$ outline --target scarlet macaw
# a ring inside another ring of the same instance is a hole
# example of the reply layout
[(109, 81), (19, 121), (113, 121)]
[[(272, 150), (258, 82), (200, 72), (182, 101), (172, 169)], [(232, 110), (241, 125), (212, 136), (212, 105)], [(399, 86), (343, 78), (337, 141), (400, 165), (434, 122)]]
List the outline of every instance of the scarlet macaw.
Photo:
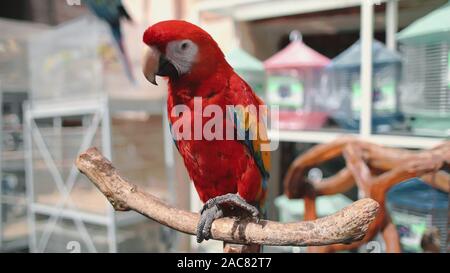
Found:
[[(210, 238), (212, 222), (228, 213), (230, 208), (238, 207), (246, 211), (253, 217), (258, 217), (261, 213), (267, 192), (267, 181), (269, 177), (270, 153), (261, 149), (263, 143), (268, 143), (265, 127), (262, 122), (262, 112), (258, 106), (265, 104), (257, 97), (248, 84), (237, 75), (225, 59), (224, 55), (217, 44), (209, 34), (199, 27), (185, 21), (171, 20), (157, 23), (146, 30), (142, 40), (149, 46), (143, 69), (145, 78), (156, 85), (155, 75), (168, 77), (169, 89), (167, 108), (171, 126), (183, 119), (195, 130), (194, 120), (199, 113), (194, 107), (196, 97), (201, 99), (202, 110), (211, 105), (219, 106), (223, 111), (223, 129), (231, 119), (234, 123), (233, 132), (235, 137), (227, 140), (224, 132), (220, 133), (223, 138), (207, 139), (203, 136), (199, 139), (184, 139), (174, 135), (176, 145), (200, 198), (204, 202), (197, 230), (197, 242)], [(188, 115), (179, 116), (171, 114), (175, 106), (184, 105), (191, 110)], [(230, 112), (226, 105), (243, 107)], [(202, 115), (203, 125), (213, 117)], [(255, 106), (256, 112), (248, 111), (251, 106)], [(177, 134), (173, 129), (171, 134)]]

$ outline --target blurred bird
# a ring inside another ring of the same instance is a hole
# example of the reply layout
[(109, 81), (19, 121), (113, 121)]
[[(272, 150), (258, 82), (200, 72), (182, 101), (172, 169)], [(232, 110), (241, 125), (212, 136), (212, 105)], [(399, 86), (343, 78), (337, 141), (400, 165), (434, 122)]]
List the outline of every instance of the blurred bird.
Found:
[(121, 26), (121, 19), (125, 18), (127, 20), (132, 22), (132, 19), (129, 14), (126, 10), (122, 3), (122, 0), (84, 0), (90, 10), (99, 18), (107, 22), (110, 27), (111, 32), (115, 42), (119, 50), (119, 55), (122, 63), (124, 67), (125, 72), (130, 81), (135, 85), (136, 82), (128, 55), (126, 51), (123, 39), (122, 31)]
[[(158, 23), (148, 28), (144, 34), (143, 41), (149, 48), (144, 64), (144, 75), (151, 83), (156, 84), (155, 75), (167, 77), (169, 81), (168, 108), (170, 127), (181, 121), (187, 121), (193, 130), (184, 129), (195, 133), (194, 119), (200, 114), (204, 126), (214, 118), (199, 113), (195, 108), (195, 98), (201, 97), (202, 110), (214, 105), (222, 110), (220, 123), (214, 130), (220, 130), (218, 127), (227, 128), (227, 124), (232, 119), (234, 138), (229, 138), (227, 132), (220, 132), (218, 138), (206, 138), (203, 132), (201, 139), (192, 138), (188, 139), (173, 135), (176, 146), (183, 158), (185, 166), (204, 205), (201, 211), (201, 216), (197, 229), (197, 242), (211, 238), (212, 222), (237, 208), (253, 217), (258, 217), (262, 214), (267, 191), (267, 181), (269, 177), (270, 153), (262, 148), (262, 144), (268, 144), (266, 128), (261, 118), (265, 115), (259, 106), (265, 104), (255, 94), (247, 83), (237, 75), (226, 61), (224, 55), (217, 44), (207, 32), (187, 21), (171, 20)], [(171, 116), (172, 110), (179, 105), (187, 106), (190, 111), (179, 116)], [(231, 112), (229, 106), (234, 106)], [(173, 130), (172, 134), (179, 134)]]

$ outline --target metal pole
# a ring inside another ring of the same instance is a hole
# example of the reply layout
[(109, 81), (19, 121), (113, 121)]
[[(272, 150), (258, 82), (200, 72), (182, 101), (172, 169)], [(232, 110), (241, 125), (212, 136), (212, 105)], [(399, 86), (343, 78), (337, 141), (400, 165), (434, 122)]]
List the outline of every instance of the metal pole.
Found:
[[(109, 101), (107, 96), (104, 96), (102, 106), (102, 123), (101, 127), (102, 147), (102, 151), (106, 158), (112, 161), (112, 156), (111, 125), (111, 120), (109, 108)], [(108, 236), (109, 252), (114, 253), (118, 253), (117, 236), (117, 229), (116, 225), (115, 212), (112, 206), (108, 204), (108, 210), (107, 208), (108, 218), (109, 223), (107, 227)]]
[(3, 159), (3, 93), (1, 90), (1, 81), (0, 84), (0, 105), (2, 108), (0, 108), (0, 252), (2, 249), (3, 239), (3, 223), (4, 225), (3, 218), (3, 188), (3, 164), (2, 166)]
[(388, 0), (386, 4), (386, 42), (387, 48), (391, 49), (392, 50), (396, 50), (396, 48), (397, 44), (395, 35), (396, 35), (398, 28), (398, 0)]
[[(190, 210), (193, 211), (198, 211), (201, 209), (202, 205), (195, 188), (193, 184), (194, 183), (189, 183), (189, 190)], [(191, 19), (192, 22), (197, 25), (201, 27), (201, 12), (200, 5), (197, 5), (194, 10)], [(194, 236), (189, 236), (190, 246), (191, 250), (199, 248), (198, 247), (198, 245)]]
[(172, 136), (170, 129), (166, 107), (164, 107), (163, 112), (163, 120), (164, 146), (164, 150), (166, 170), (168, 180), (170, 196), (170, 202), (173, 203), (177, 200), (176, 196), (175, 177), (174, 175), (175, 171), (175, 164)]
[[(169, 202), (172, 204), (176, 205), (178, 193), (177, 192), (175, 172), (176, 172), (175, 167), (175, 162), (172, 135), (170, 131), (171, 129), (169, 125), (168, 115), (167, 111), (167, 107), (163, 106), (163, 113), (162, 124), (164, 140), (164, 154), (166, 171), (166, 175), (168, 180)], [(177, 251), (179, 242), (179, 236), (175, 235), (175, 237), (170, 251)]]
[(25, 174), (26, 178), (26, 185), (27, 207), (27, 215), (29, 235), (29, 251), (33, 253), (38, 251), (37, 246), (37, 234), (35, 218), (34, 212), (32, 208), (34, 203), (34, 183), (33, 178), (34, 178), (32, 162), (33, 160), (33, 151), (31, 131), (31, 109), (30, 105), (27, 101), (23, 106), (24, 112), (24, 127), (23, 131), (24, 141), (25, 165), (26, 170)]
[[(385, 21), (386, 27), (386, 44), (387, 48), (393, 51), (397, 51), (397, 45), (396, 34), (398, 30), (398, 0), (388, 0), (386, 3), (386, 23)], [(396, 96), (395, 101), (395, 110), (397, 113), (401, 112), (400, 97), (400, 93), (398, 92), (399, 84), (397, 80), (395, 80), (395, 91), (396, 89), (395, 96)], [(395, 70), (396, 75), (394, 75), (395, 79), (399, 78), (400, 68), (396, 65)]]
[(374, 15), (373, 0), (364, 0), (361, 4), (361, 59), (362, 57), (361, 65), (361, 69), (360, 73), (361, 75), (362, 103), (360, 121), (360, 135), (364, 138), (371, 136), (372, 116), (372, 56), (373, 34), (373, 25)]

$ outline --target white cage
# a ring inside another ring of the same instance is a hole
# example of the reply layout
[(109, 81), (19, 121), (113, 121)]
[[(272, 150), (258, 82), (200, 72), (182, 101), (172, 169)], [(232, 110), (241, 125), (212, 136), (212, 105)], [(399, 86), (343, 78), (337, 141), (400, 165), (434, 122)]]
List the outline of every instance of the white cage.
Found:
[(80, 174), (73, 163), (77, 155), (89, 147), (94, 146), (101, 148), (104, 155), (111, 159), (125, 177), (133, 181), (141, 182), (139, 186), (166, 200), (170, 200), (169, 186), (166, 182), (164, 162), (160, 155), (164, 153), (163, 135), (155, 133), (155, 127), (162, 127), (161, 114), (162, 110), (149, 103), (149, 109), (139, 109), (150, 114), (154, 114), (158, 117), (126, 120), (113, 117), (121, 110), (114, 108), (115, 103), (106, 98), (100, 99), (84, 100), (65, 102), (46, 102), (34, 103), (33, 107), (27, 106), (25, 114), (27, 163), (27, 180), (30, 234), (30, 251), (35, 252), (65, 252), (70, 251), (97, 252), (138, 252), (142, 251), (151, 252), (167, 251), (169, 243), (166, 230), (159, 225), (134, 212), (116, 213), (99, 191), (84, 176)]
[(448, 20), (450, 13), (450, 2), (442, 7), (421, 18), (399, 33), (398, 37), (401, 44), (400, 48), (405, 57), (402, 89), (401, 104), (404, 111), (411, 120), (411, 125), (414, 133), (419, 134), (442, 136), (450, 136), (450, 127), (449, 123), (450, 115), (450, 20)]
[[(170, 157), (172, 146), (167, 127), (163, 125), (163, 98), (164, 84), (158, 90), (148, 90), (148, 95), (140, 96), (144, 93), (136, 90), (118, 97), (114, 92), (116, 87), (130, 85), (125, 76), (113, 73), (122, 69), (116, 55), (109, 31), (104, 24), (91, 17), (85, 17), (58, 26), (33, 40), (33, 47), (30, 51), (33, 61), (31, 65), (32, 91), (31, 99), (25, 108), (27, 176), (27, 189), (28, 215), (30, 230), (30, 252), (160, 252), (170, 250), (176, 238), (172, 232), (134, 212), (115, 212), (104, 196), (75, 168), (74, 161), (78, 154), (92, 146), (98, 147), (107, 158), (111, 159), (124, 176), (161, 198), (170, 201), (174, 187), (171, 177), (173, 161)], [(140, 49), (133, 54), (141, 54)], [(126, 87), (123, 92), (130, 92)]]
[[(359, 40), (350, 47), (333, 59), (330, 64), (326, 69), (328, 73), (328, 81), (324, 84), (329, 87), (323, 89), (329, 92), (324, 108), (329, 112), (341, 127), (351, 130), (359, 130), (362, 96), (360, 68), (361, 70), (361, 43)], [(390, 131), (398, 120), (401, 120), (399, 113), (398, 103), (400, 77), (401, 77), (402, 60), (399, 54), (386, 48), (381, 42), (374, 40), (372, 49), (373, 55), (373, 77), (372, 106), (373, 110), (372, 125), (374, 132), (381, 132)]]
[(28, 46), (31, 37), (38, 34), (48, 28), (44, 25), (6, 19), (0, 19), (0, 70), (0, 104), (2, 108), (0, 112), (0, 179), (1, 183), (0, 190), (0, 251), (22, 251), (27, 248), (28, 232), (26, 221), (25, 166), (23, 145), (22, 118), (22, 103), (27, 99), (29, 91), (29, 69)]

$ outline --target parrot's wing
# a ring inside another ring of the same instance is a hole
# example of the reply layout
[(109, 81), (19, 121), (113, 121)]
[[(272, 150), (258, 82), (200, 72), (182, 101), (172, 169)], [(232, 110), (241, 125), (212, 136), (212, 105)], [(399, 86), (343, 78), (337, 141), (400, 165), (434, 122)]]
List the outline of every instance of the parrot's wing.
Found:
[(133, 21), (130, 15), (123, 5), (121, 4), (118, 6), (118, 10), (121, 17), (123, 17), (129, 21)]
[(240, 141), (245, 145), (255, 161), (262, 175), (264, 185), (269, 177), (270, 165), (270, 153), (268, 147), (270, 144), (268, 137), (266, 123), (268, 113), (263, 101), (258, 98), (251, 89), (243, 80), (239, 78), (238, 81), (230, 81), (231, 94), (236, 94), (233, 100), (234, 107), (228, 108), (227, 117), (231, 119), (234, 125), (239, 142)]
[(120, 19), (119, 6), (121, 6), (121, 1), (115, 0), (84, 0), (87, 5), (96, 16), (106, 21), (111, 24), (113, 24), (117, 23)]
[(270, 153), (267, 148), (269, 146), (269, 142), (267, 134), (267, 130), (263, 120), (258, 118), (260, 114), (254, 113), (251, 107), (243, 107), (239, 106), (234, 108), (227, 114), (233, 121), (235, 127), (237, 138), (245, 145), (255, 161), (264, 179), (265, 178), (269, 178), (270, 164)]
[[(270, 164), (270, 152), (265, 150), (263, 145), (269, 146), (269, 142), (266, 127), (263, 121), (259, 121), (257, 127), (253, 122), (251, 126), (249, 121), (254, 119), (257, 115), (251, 117), (250, 111), (246, 111), (245, 108), (238, 107), (231, 109), (227, 116), (233, 120), (238, 140), (242, 142), (248, 149), (255, 161), (262, 175), (265, 180), (269, 178)], [(177, 142), (172, 134), (172, 124), (169, 119), (169, 126), (174, 144), (179, 149)], [(244, 121), (244, 115), (247, 115), (247, 122)]]

